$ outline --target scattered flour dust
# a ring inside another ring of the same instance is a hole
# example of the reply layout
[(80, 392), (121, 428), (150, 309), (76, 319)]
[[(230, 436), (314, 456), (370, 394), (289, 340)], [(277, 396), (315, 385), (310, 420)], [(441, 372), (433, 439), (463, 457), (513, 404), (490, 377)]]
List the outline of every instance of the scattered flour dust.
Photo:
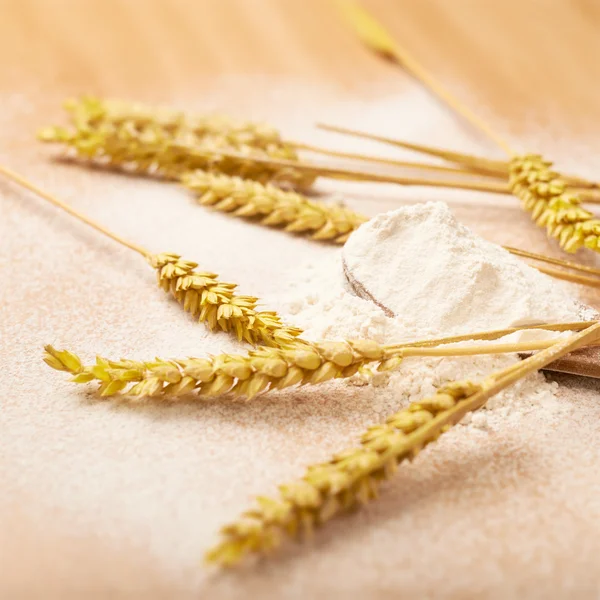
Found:
[[(383, 343), (448, 336), (472, 331), (498, 329), (514, 326), (585, 319), (587, 315), (579, 302), (571, 298), (562, 284), (542, 274), (500, 247), (481, 238), (457, 221), (446, 204), (438, 202), (406, 206), (377, 216), (359, 228), (350, 238), (343, 249), (317, 265), (308, 265), (287, 291), (285, 306), (291, 322), (303, 329), (308, 339), (339, 339), (368, 338)], [(514, 355), (425, 359), (419, 358), (406, 359), (397, 372), (376, 375), (368, 389), (374, 403), (389, 406), (392, 397), (396, 398), (399, 406), (434, 392), (444, 382), (466, 378), (479, 379), (518, 360)], [(477, 413), (466, 420), (476, 426), (485, 427), (494, 418), (517, 417), (534, 406), (562, 410), (555, 397), (556, 383), (547, 382), (542, 374), (535, 373), (489, 401), (487, 413)], [(344, 266), (380, 304), (354, 295), (344, 274)], [(511, 340), (553, 335), (530, 330), (511, 336)], [(359, 376), (341, 385), (366, 385)]]

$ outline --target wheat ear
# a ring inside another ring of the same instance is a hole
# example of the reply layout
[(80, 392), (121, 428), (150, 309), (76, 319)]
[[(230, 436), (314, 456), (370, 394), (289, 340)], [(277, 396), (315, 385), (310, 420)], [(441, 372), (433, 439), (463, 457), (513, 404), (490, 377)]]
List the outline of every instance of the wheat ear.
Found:
[(238, 397), (252, 398), (258, 394), (267, 390), (281, 389), (300, 384), (317, 384), (336, 377), (347, 377), (357, 372), (359, 368), (367, 363), (384, 361), (384, 350), (376, 342), (358, 341), (353, 343), (335, 342), (318, 344), (298, 343), (288, 348), (260, 348), (246, 355), (220, 355), (206, 359), (194, 358), (179, 360), (167, 360), (157, 359), (152, 362), (114, 361), (98, 358), (96, 366), (84, 367), (77, 356), (68, 351), (58, 351), (50, 346), (46, 347), (45, 360), (50, 367), (74, 374), (73, 382), (81, 383), (96, 380), (101, 382), (101, 394), (106, 397), (121, 392), (129, 396), (159, 396), (174, 397), (193, 391), (201, 397), (221, 396), (228, 393)]
[(143, 131), (150, 127), (157, 127), (169, 135), (190, 134), (196, 136), (198, 143), (203, 138), (225, 138), (231, 148), (238, 148), (249, 146), (263, 150), (268, 154), (272, 153), (282, 158), (297, 159), (297, 153), (292, 145), (282, 140), (280, 133), (273, 127), (264, 123), (248, 121), (239, 121), (224, 115), (206, 115), (202, 116), (192, 115), (164, 107), (154, 107), (141, 104), (112, 99), (103, 99), (91, 96), (85, 96), (81, 98), (68, 100), (64, 106), (71, 116), (72, 122), (77, 128), (84, 127), (94, 128), (107, 123), (117, 127), (128, 126)]
[[(290, 153), (275, 146), (264, 149), (248, 145), (235, 144), (229, 136), (206, 136), (200, 139), (194, 134), (186, 130), (174, 134), (156, 125), (151, 124), (141, 128), (132, 123), (116, 124), (102, 121), (94, 126), (81, 125), (73, 129), (61, 127), (51, 127), (41, 130), (38, 135), (39, 139), (46, 142), (59, 143), (69, 148), (78, 159), (100, 166), (176, 180), (185, 172), (195, 169), (201, 169), (254, 179), (263, 182), (274, 181), (290, 183), (299, 187), (309, 187), (315, 179), (315, 173), (283, 166), (255, 162), (252, 157), (288, 160)], [(234, 149), (237, 156), (223, 156), (221, 151)]]
[(600, 336), (600, 324), (596, 324), (580, 333), (562, 341), (520, 363), (489, 375), (479, 383), (468, 381), (455, 382), (442, 386), (435, 395), (411, 404), (406, 408), (388, 417), (385, 423), (371, 427), (362, 435), (360, 445), (335, 455), (327, 462), (309, 467), (303, 478), (298, 481), (280, 486), (278, 498), (259, 497), (257, 507), (244, 513), (239, 520), (221, 528), (222, 541), (206, 554), (206, 561), (223, 566), (233, 566), (250, 554), (266, 554), (280, 545), (286, 537), (299, 538), (309, 535), (315, 527), (322, 525), (339, 514), (366, 503), (376, 498), (380, 484), (391, 477), (401, 462), (414, 459), (420, 451), (461, 420), (467, 413), (481, 408), (489, 398), (531, 372), (541, 368), (572, 350), (597, 340)]
[(448, 345), (471, 340), (494, 340), (524, 329), (543, 329), (551, 331), (579, 331), (590, 326), (591, 322), (573, 322), (495, 330), (429, 340), (416, 341), (384, 346), (368, 340), (311, 343), (300, 339), (280, 348), (259, 348), (244, 356), (224, 354), (208, 358), (164, 359), (157, 358), (153, 361), (143, 362), (124, 359), (113, 361), (99, 357), (95, 365), (84, 366), (78, 357), (69, 351), (46, 346), (44, 359), (51, 368), (71, 373), (75, 383), (99, 382), (102, 396), (121, 395), (143, 397), (148, 396), (172, 398), (195, 391), (200, 397), (228, 395), (251, 398), (261, 393), (298, 385), (317, 384), (335, 378), (346, 378), (361, 370), (366, 376), (375, 368), (381, 372), (396, 368), (406, 356), (458, 356), (539, 350), (554, 342), (546, 341), (515, 344), (499, 344), (456, 346)]
[(183, 185), (197, 194), (198, 203), (241, 217), (250, 218), (260, 218), (262, 224), (282, 228), (289, 232), (310, 234), (314, 240), (326, 240), (341, 244), (345, 242), (349, 235), (369, 218), (339, 205), (319, 203), (310, 200), (305, 196), (295, 192), (285, 191), (273, 185), (263, 185), (257, 182), (240, 178), (213, 174), (198, 170), (183, 175), (181, 179)]
[(510, 185), (513, 192), (521, 201), (524, 209), (530, 212), (536, 224), (546, 227), (548, 235), (558, 240), (561, 247), (568, 252), (574, 252), (583, 246), (595, 251), (600, 251), (600, 220), (595, 218), (593, 214), (581, 207), (581, 200), (576, 194), (569, 192), (568, 184), (558, 173), (551, 170), (551, 164), (538, 155), (515, 156), (510, 162)]
[(150, 265), (157, 270), (158, 285), (164, 290), (171, 293), (176, 300), (183, 306), (184, 310), (206, 323), (211, 330), (218, 328), (233, 332), (240, 341), (245, 340), (252, 344), (258, 344), (270, 346), (277, 346), (289, 344), (301, 333), (300, 329), (284, 325), (276, 312), (256, 310), (257, 298), (250, 296), (240, 296), (233, 294), (237, 284), (221, 282), (214, 273), (195, 271), (197, 263), (181, 259), (180, 255), (164, 253), (156, 255), (150, 255), (147, 259)]

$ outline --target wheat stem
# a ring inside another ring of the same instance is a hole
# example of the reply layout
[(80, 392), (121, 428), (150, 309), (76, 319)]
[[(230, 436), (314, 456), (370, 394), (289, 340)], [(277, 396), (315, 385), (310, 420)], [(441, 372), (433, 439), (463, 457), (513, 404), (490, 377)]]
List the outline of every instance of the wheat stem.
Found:
[(327, 462), (309, 467), (303, 478), (293, 483), (279, 486), (280, 496), (276, 499), (259, 497), (257, 507), (244, 513), (239, 520), (221, 528), (222, 541), (206, 553), (206, 561), (223, 566), (233, 566), (250, 554), (264, 555), (278, 547), (286, 537), (300, 538), (310, 534), (313, 530), (339, 514), (375, 499), (380, 484), (391, 477), (401, 461), (414, 459), (421, 450), (461, 420), (466, 414), (482, 407), (488, 399), (528, 374), (541, 368), (571, 351), (590, 343), (596, 342), (600, 337), (600, 324), (596, 323), (582, 332), (554, 344), (515, 366), (492, 373), (477, 384), (470, 381), (455, 382), (442, 386), (435, 395), (413, 403), (406, 408), (390, 416), (384, 424), (371, 427), (362, 435), (360, 446), (336, 454)]
[(573, 270), (600, 276), (600, 269), (577, 263), (534, 253), (508, 246), (504, 246), (505, 249), (515, 255), (522, 257), (557, 265), (562, 267), (571, 269)]
[(600, 287), (600, 279), (581, 275), (577, 275), (551, 268), (535, 267), (541, 272), (551, 277), (590, 287)]
[(405, 358), (412, 357), (447, 357), (470, 356), (490, 354), (517, 353), (528, 352), (545, 349), (554, 344), (555, 340), (540, 340), (528, 342), (512, 343), (468, 346), (462, 347), (441, 348), (417, 346), (399, 350), (398, 356)]
[[(402, 161), (390, 158), (357, 153), (334, 150), (300, 142), (287, 142), (297, 149), (334, 157), (343, 158), (410, 169), (423, 170), (455, 175), (473, 175), (478, 173), (470, 169), (466, 165), (461, 168), (436, 165), (411, 161)], [(497, 176), (496, 171), (492, 170), (486, 171), (483, 168), (481, 174)], [(502, 175), (506, 176), (508, 169), (507, 167), (503, 170)], [(320, 126), (323, 128), (329, 128), (326, 126)], [(374, 137), (372, 136), (363, 136), (366, 137)]]
[(317, 123), (317, 127), (324, 130), (380, 142), (390, 145), (396, 146), (443, 159), (447, 161), (457, 163), (462, 165), (467, 169), (476, 173), (495, 176), (506, 177), (508, 173), (508, 165), (506, 161), (494, 160), (450, 150), (401, 140), (380, 135), (373, 134), (349, 128), (321, 123)]
[(405, 177), (376, 173), (354, 169), (327, 166), (322, 164), (309, 162), (258, 156), (246, 156), (236, 152), (218, 149), (212, 150), (204, 150), (188, 146), (184, 144), (177, 143), (173, 146), (182, 151), (186, 151), (199, 156), (213, 156), (247, 162), (273, 169), (278, 168), (294, 170), (320, 176), (360, 181), (369, 181), (410, 186), (440, 187), (501, 194), (506, 194), (510, 192), (507, 184), (497, 181), (489, 181), (442, 179), (434, 179), (419, 177)]
[(525, 325), (517, 327), (464, 334), (461, 335), (410, 342), (405, 342), (395, 345), (390, 345), (386, 347), (391, 351), (398, 349), (412, 347), (423, 347), (440, 346), (460, 342), (478, 340), (493, 340), (510, 335), (517, 332), (527, 330), (538, 330), (558, 332), (573, 331), (580, 331), (587, 328), (596, 323), (596, 321), (580, 321), (576, 322), (556, 323), (557, 324), (548, 323), (536, 325)]
[(0, 165), (0, 173), (9, 179), (69, 214), (92, 228), (122, 245), (138, 253), (147, 258), (152, 254), (149, 251), (142, 247), (119, 236), (82, 213), (73, 208), (53, 195), (43, 190), (22, 176), (7, 167)]
[[(317, 127), (324, 130), (376, 141), (411, 150), (458, 164), (468, 173), (484, 175), (496, 177), (504, 180), (508, 177), (510, 165), (509, 161), (495, 160), (442, 148), (424, 145), (344, 127), (321, 123), (317, 123)], [(578, 187), (580, 193), (588, 192), (584, 201), (596, 203), (600, 202), (599, 198), (591, 193), (591, 189), (598, 189), (599, 184), (574, 175), (565, 175), (565, 179), (569, 184)], [(374, 157), (364, 156), (363, 160), (369, 160)], [(418, 166), (422, 163), (414, 163)]]
[(356, 2), (346, 1), (341, 4), (343, 13), (356, 33), (369, 48), (385, 55), (410, 72), (445, 103), (483, 133), (511, 157), (514, 153), (507, 141), (501, 136), (485, 121), (459, 100), (447, 89), (402, 46), (386, 31), (382, 24)]

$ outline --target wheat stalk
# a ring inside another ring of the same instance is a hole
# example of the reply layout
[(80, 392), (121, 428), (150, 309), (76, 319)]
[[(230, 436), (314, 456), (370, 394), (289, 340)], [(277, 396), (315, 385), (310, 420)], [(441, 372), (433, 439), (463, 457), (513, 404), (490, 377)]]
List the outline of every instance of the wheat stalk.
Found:
[(600, 251), (600, 220), (595, 218), (593, 214), (581, 207), (581, 200), (577, 195), (569, 191), (568, 184), (558, 173), (551, 170), (552, 163), (546, 161), (539, 155), (514, 156), (510, 162), (510, 171), (509, 180), (512, 191), (520, 199), (524, 209), (530, 212), (536, 224), (546, 227), (548, 235), (558, 240), (561, 247), (568, 252), (574, 252), (583, 246), (595, 251)]
[(286, 537), (301, 538), (311, 534), (315, 527), (322, 525), (339, 514), (366, 503), (376, 498), (380, 484), (392, 476), (401, 462), (414, 459), (421, 450), (461, 420), (467, 413), (481, 408), (489, 398), (528, 374), (571, 351), (600, 338), (600, 323), (552, 346), (521, 363), (493, 373), (478, 383), (468, 381), (454, 382), (443, 386), (432, 396), (416, 402), (390, 416), (384, 424), (372, 426), (362, 435), (360, 446), (336, 454), (329, 461), (309, 467), (303, 478), (298, 481), (280, 486), (278, 498), (259, 497), (257, 507), (244, 513), (239, 520), (221, 528), (222, 541), (206, 553), (206, 561), (223, 566), (233, 566), (249, 554), (266, 554), (280, 545)]
[[(470, 173), (491, 176), (506, 180), (509, 174), (510, 166), (510, 161), (492, 159), (460, 152), (453, 150), (420, 144), (403, 140), (361, 131), (350, 128), (322, 123), (317, 123), (318, 128), (328, 131), (376, 141), (386, 144), (411, 150), (461, 165), (463, 171)], [(597, 182), (587, 180), (581, 177), (573, 175), (563, 176), (569, 185), (578, 187), (582, 193), (587, 189), (596, 189), (600, 187)], [(598, 197), (594, 195), (586, 195), (585, 200), (589, 202), (599, 202)], [(445, 170), (452, 169), (446, 166)], [(365, 161), (371, 157), (365, 157)], [(389, 164), (394, 164), (391, 160)]]
[(357, 35), (371, 50), (384, 55), (410, 72), (447, 105), (490, 139), (508, 155), (509, 177), (509, 188), (520, 199), (527, 210), (531, 211), (536, 223), (546, 226), (549, 235), (558, 240), (562, 248), (572, 253), (583, 246), (595, 251), (600, 251), (600, 220), (580, 206), (581, 198), (568, 189), (568, 180), (550, 169), (551, 164), (538, 155), (531, 154), (518, 156), (508, 142), (485, 121), (451, 93), (404, 48), (390, 34), (372, 15), (357, 3), (347, 1), (341, 4), (345, 16)]
[[(67, 103), (75, 130), (53, 126), (38, 133), (41, 140), (65, 144), (80, 158), (101, 166), (125, 169), (131, 172), (153, 174), (173, 180), (192, 168), (243, 176), (264, 182), (273, 181), (292, 183), (298, 187), (309, 187), (318, 176), (413, 185), (424, 185), (500, 193), (511, 193), (509, 186), (495, 181), (475, 181), (467, 179), (431, 179), (419, 177), (398, 177), (351, 169), (337, 168), (298, 160), (297, 148), (328, 155), (445, 173), (464, 175), (466, 170), (393, 160), (325, 149), (301, 143), (284, 142), (277, 130), (261, 123), (237, 122), (225, 116), (195, 117), (167, 109), (158, 109), (130, 103), (88, 97)], [(344, 129), (324, 126), (335, 131), (361, 135), (427, 152), (462, 164), (465, 169), (489, 175), (508, 174), (508, 163), (479, 158), (450, 151), (400, 142)], [(600, 201), (591, 191), (579, 190), (588, 202)]]
[(247, 145), (235, 147), (227, 136), (206, 136), (200, 139), (186, 129), (173, 134), (156, 125), (147, 125), (143, 130), (132, 123), (116, 124), (108, 122), (101, 122), (93, 127), (85, 125), (72, 130), (62, 127), (51, 127), (41, 130), (38, 134), (39, 139), (46, 142), (60, 143), (69, 148), (81, 160), (103, 167), (114, 168), (136, 173), (153, 175), (168, 179), (177, 179), (187, 171), (198, 169), (253, 179), (265, 183), (271, 181), (290, 184), (300, 188), (307, 188), (320, 176), (351, 180), (390, 183), (406, 186), (427, 186), (451, 188), (502, 194), (510, 193), (507, 184), (495, 181), (481, 181), (466, 179), (434, 179), (426, 177), (394, 176), (291, 159), (277, 148), (267, 151)]
[(174, 398), (194, 391), (199, 397), (211, 397), (229, 394), (235, 397), (252, 398), (259, 394), (298, 385), (319, 384), (334, 378), (347, 378), (360, 371), (368, 376), (373, 370), (387, 371), (398, 367), (404, 358), (419, 356), (455, 356), (523, 352), (546, 348), (552, 341), (480, 345), (448, 346), (469, 340), (493, 340), (526, 329), (542, 329), (552, 331), (578, 331), (591, 326), (591, 322), (576, 322), (523, 327), (474, 333), (457, 336), (387, 345), (382, 345), (370, 340), (309, 342), (297, 339), (280, 347), (258, 348), (245, 355), (224, 354), (207, 358), (161, 359), (145, 362), (124, 359), (113, 361), (98, 356), (96, 365), (84, 366), (78, 356), (67, 350), (58, 350), (46, 345), (44, 359), (51, 368), (71, 373), (75, 383), (99, 382), (101, 396), (122, 395), (126, 396)]
[(8, 168), (0, 166), (0, 173), (6, 177), (111, 239), (143, 256), (152, 267), (156, 269), (159, 286), (168, 292), (183, 305), (183, 309), (208, 325), (211, 330), (217, 328), (234, 333), (238, 340), (245, 340), (251, 343), (277, 346), (291, 343), (302, 332), (298, 328), (286, 326), (275, 312), (256, 310), (257, 298), (250, 296), (239, 296), (234, 294), (235, 284), (219, 281), (214, 273), (204, 272), (196, 272), (197, 263), (181, 259), (179, 255), (167, 253), (153, 254), (143, 247), (124, 239), (56, 197), (46, 192)]
[(344, 243), (351, 233), (369, 218), (337, 204), (326, 204), (309, 200), (306, 196), (295, 192), (285, 191), (273, 185), (263, 185), (255, 181), (221, 175), (217, 175), (198, 170), (183, 175), (181, 181), (185, 187), (198, 194), (197, 200), (201, 204), (239, 217), (252, 218), (260, 218), (262, 224), (282, 228), (289, 232), (310, 234), (312, 239), (331, 241), (340, 244)]

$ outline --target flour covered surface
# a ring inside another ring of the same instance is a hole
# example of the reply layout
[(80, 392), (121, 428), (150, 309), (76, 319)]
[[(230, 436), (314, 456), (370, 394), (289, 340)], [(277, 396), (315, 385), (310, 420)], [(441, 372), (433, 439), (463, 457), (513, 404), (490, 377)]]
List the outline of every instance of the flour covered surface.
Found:
[(457, 221), (447, 204), (439, 201), (407, 206), (376, 216), (352, 234), (342, 251), (344, 265), (350, 280), (363, 296), (371, 299), (389, 315), (412, 325), (415, 329), (424, 333), (460, 334), (473, 331), (571, 320), (577, 313), (577, 302), (569, 296), (565, 286), (531, 267), (499, 246), (485, 240)]
[[(124, 596), (154, 597), (161, 583), (170, 585), (165, 597), (230, 598), (250, 593), (263, 598), (381, 597), (400, 589), (409, 597), (464, 597), (476, 591), (486, 597), (575, 595), (598, 588), (597, 558), (600, 551), (600, 507), (598, 481), (600, 403), (593, 382), (552, 381), (537, 372), (498, 395), (402, 468), (385, 486), (378, 501), (345, 520), (322, 529), (311, 544), (292, 548), (280, 561), (275, 555), (262, 566), (217, 577), (199, 565), (202, 554), (216, 542), (218, 529), (250, 506), (252, 496), (276, 494), (278, 484), (300, 477), (309, 466), (355, 444), (364, 430), (449, 381), (466, 378), (476, 381), (519, 360), (515, 354), (452, 358), (408, 358), (392, 373), (284, 390), (247, 402), (114, 403), (97, 399), (92, 388), (77, 387), (41, 362), (43, 343), (77, 350), (88, 362), (97, 354), (143, 360), (247, 352), (231, 335), (208, 332), (159, 289), (143, 260), (107, 243), (7, 186), (2, 191), (6, 217), (0, 225), (6, 286), (0, 288), (1, 437), (0, 480), (7, 482), (1, 502), (10, 532), (16, 515), (32, 516), (31, 543), (21, 555), (46, 599), (51, 597), (37, 552), (44, 545), (70, 563), (73, 580), (87, 586), (69, 597), (83, 597), (102, 582), (112, 583), (135, 559), (152, 564), (133, 580), (143, 587), (123, 591)], [(301, 326), (307, 340), (370, 338), (383, 343), (445, 335), (426, 322), (387, 317), (378, 306), (351, 293), (345, 286), (339, 249), (199, 208), (184, 191), (156, 181), (84, 169), (37, 159), (30, 146), (35, 95), (29, 106), (19, 97), (0, 114), (5, 140), (24, 140), (14, 151), (5, 150), (11, 164), (100, 222), (152, 250), (173, 250), (240, 285), (240, 293), (258, 295), (265, 310), (277, 309), (286, 323)], [(188, 111), (235, 105), (256, 100), (256, 116), (277, 117), (289, 137), (324, 146), (338, 141), (310, 129), (314, 120), (361, 124), (362, 129), (476, 152), (479, 147), (464, 134), (467, 129), (423, 93), (406, 91), (374, 100), (342, 102), (327, 91), (295, 85), (287, 89), (235, 78), (180, 102)], [(494, 241), (550, 253), (542, 232), (533, 227), (516, 202), (484, 194), (319, 180), (319, 192), (347, 191), (346, 204), (370, 215), (403, 204), (435, 199), (448, 200), (462, 221)], [(584, 160), (598, 158), (596, 135), (589, 147), (556, 140), (555, 155)], [(92, 557), (99, 573), (90, 576), (90, 540), (107, 540), (110, 564)], [(81, 540), (70, 553), (44, 534), (57, 528), (69, 543)], [(340, 150), (366, 152), (363, 142), (341, 138)], [(15, 544), (0, 544), (8, 560), (7, 575), (14, 572)], [(41, 104), (56, 107), (63, 94), (48, 101), (54, 90), (45, 88)], [(371, 147), (372, 154), (389, 152), (386, 147)], [(574, 542), (586, 552), (573, 554)], [(243, 251), (232, 251), (231, 238)], [(527, 147), (542, 145), (536, 137)], [(575, 310), (567, 320), (580, 320)], [(589, 162), (590, 177), (598, 170)]]

